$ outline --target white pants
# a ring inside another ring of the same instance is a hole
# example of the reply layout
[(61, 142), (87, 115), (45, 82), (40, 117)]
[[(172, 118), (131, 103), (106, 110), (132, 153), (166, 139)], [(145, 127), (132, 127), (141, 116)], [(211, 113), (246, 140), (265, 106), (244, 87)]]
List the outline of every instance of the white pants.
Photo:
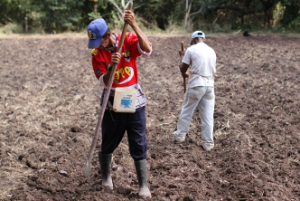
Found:
[(200, 86), (198, 87), (191, 88), (187, 90), (184, 96), (184, 100), (177, 126), (177, 131), (174, 132), (174, 135), (186, 135), (188, 132), (189, 126), (194, 112), (197, 106), (199, 110), (202, 126), (201, 131), (201, 135), (202, 143), (209, 144), (214, 144), (213, 137), (213, 127), (214, 123), (213, 119), (214, 107), (215, 101), (214, 88), (209, 86)]

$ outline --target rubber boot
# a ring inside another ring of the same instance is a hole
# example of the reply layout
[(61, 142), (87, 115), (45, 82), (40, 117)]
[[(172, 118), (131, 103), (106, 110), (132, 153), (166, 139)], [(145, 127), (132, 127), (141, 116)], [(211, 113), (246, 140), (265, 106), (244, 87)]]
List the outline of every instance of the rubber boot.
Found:
[(110, 189), (113, 189), (113, 185), (111, 176), (110, 172), (111, 166), (111, 162), (112, 154), (101, 154), (99, 151), (98, 153), (99, 159), (101, 171), (102, 181), (102, 185)]
[(135, 165), (138, 179), (139, 185), (139, 197), (142, 198), (151, 198), (151, 194), (148, 187), (147, 178), (147, 172), (146, 159), (138, 161), (135, 161)]

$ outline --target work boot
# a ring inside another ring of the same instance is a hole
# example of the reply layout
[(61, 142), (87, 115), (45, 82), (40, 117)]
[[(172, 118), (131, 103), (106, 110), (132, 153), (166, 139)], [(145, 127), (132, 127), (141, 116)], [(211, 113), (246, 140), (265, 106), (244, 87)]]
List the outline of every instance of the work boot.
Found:
[(135, 165), (138, 179), (139, 185), (139, 197), (142, 198), (151, 198), (151, 194), (148, 187), (147, 178), (147, 172), (146, 159), (138, 161), (135, 161)]
[(102, 185), (110, 189), (113, 189), (113, 185), (111, 176), (110, 172), (111, 166), (111, 162), (112, 154), (101, 154), (99, 151), (98, 153), (99, 159), (101, 171), (102, 181)]

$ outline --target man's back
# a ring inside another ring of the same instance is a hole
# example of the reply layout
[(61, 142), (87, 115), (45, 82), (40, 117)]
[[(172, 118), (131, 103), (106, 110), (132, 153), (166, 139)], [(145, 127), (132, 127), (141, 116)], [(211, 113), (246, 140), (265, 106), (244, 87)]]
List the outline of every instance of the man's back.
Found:
[(214, 81), (213, 76), (216, 72), (216, 55), (213, 49), (204, 43), (202, 42), (193, 45), (186, 50), (184, 57), (182, 61), (190, 66), (191, 77), (189, 79), (188, 88), (190, 88), (198, 86), (214, 86)]
[(189, 62), (191, 62), (186, 64), (191, 64), (190, 71), (194, 74), (195, 74), (202, 76), (207, 77), (213, 76), (214, 73), (216, 73), (216, 55), (213, 49), (204, 43), (198, 43), (194, 45), (193, 45), (187, 49), (186, 53), (183, 59), (184, 64), (185, 63), (189, 61)]

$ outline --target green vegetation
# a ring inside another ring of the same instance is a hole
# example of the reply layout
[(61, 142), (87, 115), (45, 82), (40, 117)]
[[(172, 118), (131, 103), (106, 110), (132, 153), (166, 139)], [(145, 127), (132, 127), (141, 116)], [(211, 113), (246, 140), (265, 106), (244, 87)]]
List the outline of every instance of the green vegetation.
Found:
[[(280, 32), (300, 32), (300, 0), (134, 0), (134, 11), (137, 17), (138, 23), (144, 28), (151, 31), (163, 30), (171, 32), (176, 27), (180, 30), (191, 31), (195, 29), (200, 29), (212, 32), (230, 32), (238, 30), (256, 31), (265, 29)], [(122, 17), (124, 9), (129, 0), (0, 0), (0, 25), (2, 33), (59, 33), (69, 31), (76, 32), (84, 30), (89, 22), (94, 19), (101, 17), (105, 18), (109, 25), (113, 29), (119, 29), (122, 24)]]

